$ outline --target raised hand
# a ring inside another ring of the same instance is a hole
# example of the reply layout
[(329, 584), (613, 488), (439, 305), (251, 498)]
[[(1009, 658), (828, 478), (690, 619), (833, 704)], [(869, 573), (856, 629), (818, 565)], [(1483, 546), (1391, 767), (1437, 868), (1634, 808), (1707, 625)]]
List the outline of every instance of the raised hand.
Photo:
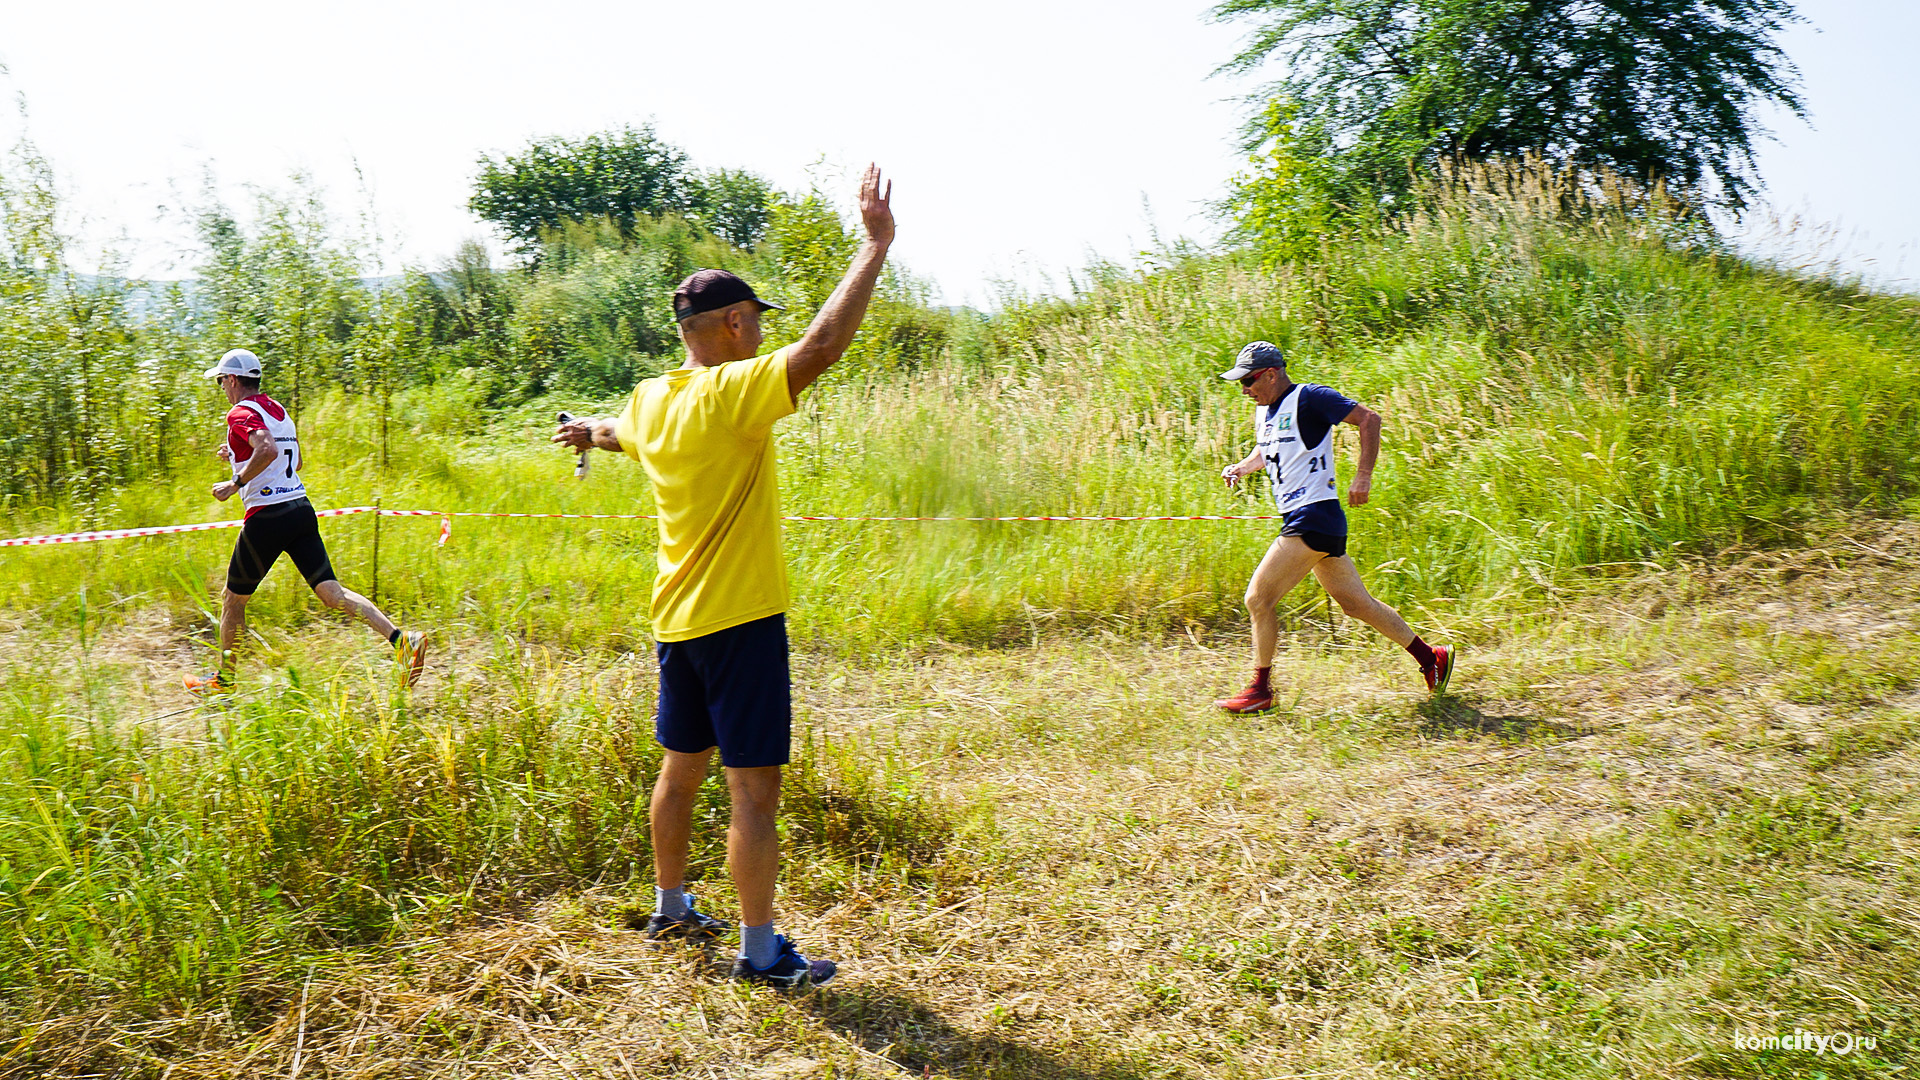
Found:
[(891, 180), (882, 182), (881, 172), (877, 164), (869, 164), (862, 178), (859, 191), (859, 205), (861, 215), (868, 237), (881, 246), (890, 245), (895, 233), (895, 222), (890, 208)]
[(860, 244), (844, 277), (797, 342), (787, 350), (788, 393), (796, 397), (844, 355), (864, 317), (894, 237), (895, 225), (890, 205), (891, 185), (883, 182), (878, 164), (869, 164), (861, 179), (858, 198), (860, 213), (867, 236)]

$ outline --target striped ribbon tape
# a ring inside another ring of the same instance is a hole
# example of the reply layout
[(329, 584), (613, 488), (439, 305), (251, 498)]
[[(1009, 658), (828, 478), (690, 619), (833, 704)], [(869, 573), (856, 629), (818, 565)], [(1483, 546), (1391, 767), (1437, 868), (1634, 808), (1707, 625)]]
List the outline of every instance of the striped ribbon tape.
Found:
[[(1279, 520), (1279, 515), (1021, 515), (999, 516), (866, 516), (792, 515), (782, 520), (812, 522), (1130, 522), (1153, 521), (1250, 521)], [(360, 506), (316, 511), (317, 517), (337, 517), (368, 513), (396, 517), (440, 517), (442, 522), (437, 544), (444, 545), (451, 535), (452, 517), (599, 520), (654, 520), (658, 515), (637, 514), (491, 512), (412, 509), (390, 509)], [(243, 520), (226, 521), (78, 532), (0, 539), (0, 547), (57, 545), (175, 534), (241, 527)]]
[[(227, 521), (108, 530), (103, 530), (0, 539), (0, 547), (50, 545), (80, 543), (241, 527), (243, 520)], [(344, 516), (372, 512), (375, 507), (366, 506), (332, 509), (315, 512), (318, 517)]]

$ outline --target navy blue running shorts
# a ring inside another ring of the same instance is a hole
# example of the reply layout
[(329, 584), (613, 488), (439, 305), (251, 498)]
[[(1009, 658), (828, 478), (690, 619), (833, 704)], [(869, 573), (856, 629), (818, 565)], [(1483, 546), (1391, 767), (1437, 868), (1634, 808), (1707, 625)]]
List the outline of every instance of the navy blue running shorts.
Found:
[(1334, 559), (1346, 554), (1346, 519), (1340, 504), (1334, 500), (1323, 500), (1286, 513), (1283, 517), (1281, 536), (1298, 536), (1310, 548)]
[(1322, 553), (1331, 558), (1338, 558), (1346, 554), (1347, 536), (1307, 531), (1292, 533), (1282, 533), (1283, 536), (1291, 535), (1300, 538), (1309, 548)]
[(310, 587), (337, 580), (318, 529), (317, 516), (309, 501), (305, 498), (261, 508), (245, 518), (229, 564), (226, 589), (236, 595), (252, 595), (282, 552), (288, 554)]
[(660, 685), (656, 723), (656, 740), (669, 751), (696, 753), (718, 746), (723, 766), (731, 768), (782, 766), (790, 761), (791, 693), (787, 635), (783, 614), (777, 614), (688, 640), (657, 643)]

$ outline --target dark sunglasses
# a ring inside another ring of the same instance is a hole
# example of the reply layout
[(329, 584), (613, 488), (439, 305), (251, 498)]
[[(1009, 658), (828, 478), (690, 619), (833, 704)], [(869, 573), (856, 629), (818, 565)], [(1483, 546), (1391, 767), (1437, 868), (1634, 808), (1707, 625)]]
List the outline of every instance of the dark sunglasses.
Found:
[(1262, 368), (1255, 372), (1243, 377), (1238, 380), (1240, 386), (1244, 388), (1249, 388), (1272, 368)]

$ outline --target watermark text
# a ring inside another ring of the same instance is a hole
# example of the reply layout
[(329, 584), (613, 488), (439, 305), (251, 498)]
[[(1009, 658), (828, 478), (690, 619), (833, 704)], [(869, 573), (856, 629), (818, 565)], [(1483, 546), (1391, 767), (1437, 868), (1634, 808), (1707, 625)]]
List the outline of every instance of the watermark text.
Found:
[(1764, 1050), (1809, 1051), (1817, 1055), (1845, 1055), (1858, 1050), (1872, 1050), (1877, 1048), (1877, 1037), (1849, 1033), (1819, 1034), (1796, 1028), (1791, 1034), (1758, 1036), (1736, 1034), (1733, 1041), (1735, 1050), (1759, 1051)]

